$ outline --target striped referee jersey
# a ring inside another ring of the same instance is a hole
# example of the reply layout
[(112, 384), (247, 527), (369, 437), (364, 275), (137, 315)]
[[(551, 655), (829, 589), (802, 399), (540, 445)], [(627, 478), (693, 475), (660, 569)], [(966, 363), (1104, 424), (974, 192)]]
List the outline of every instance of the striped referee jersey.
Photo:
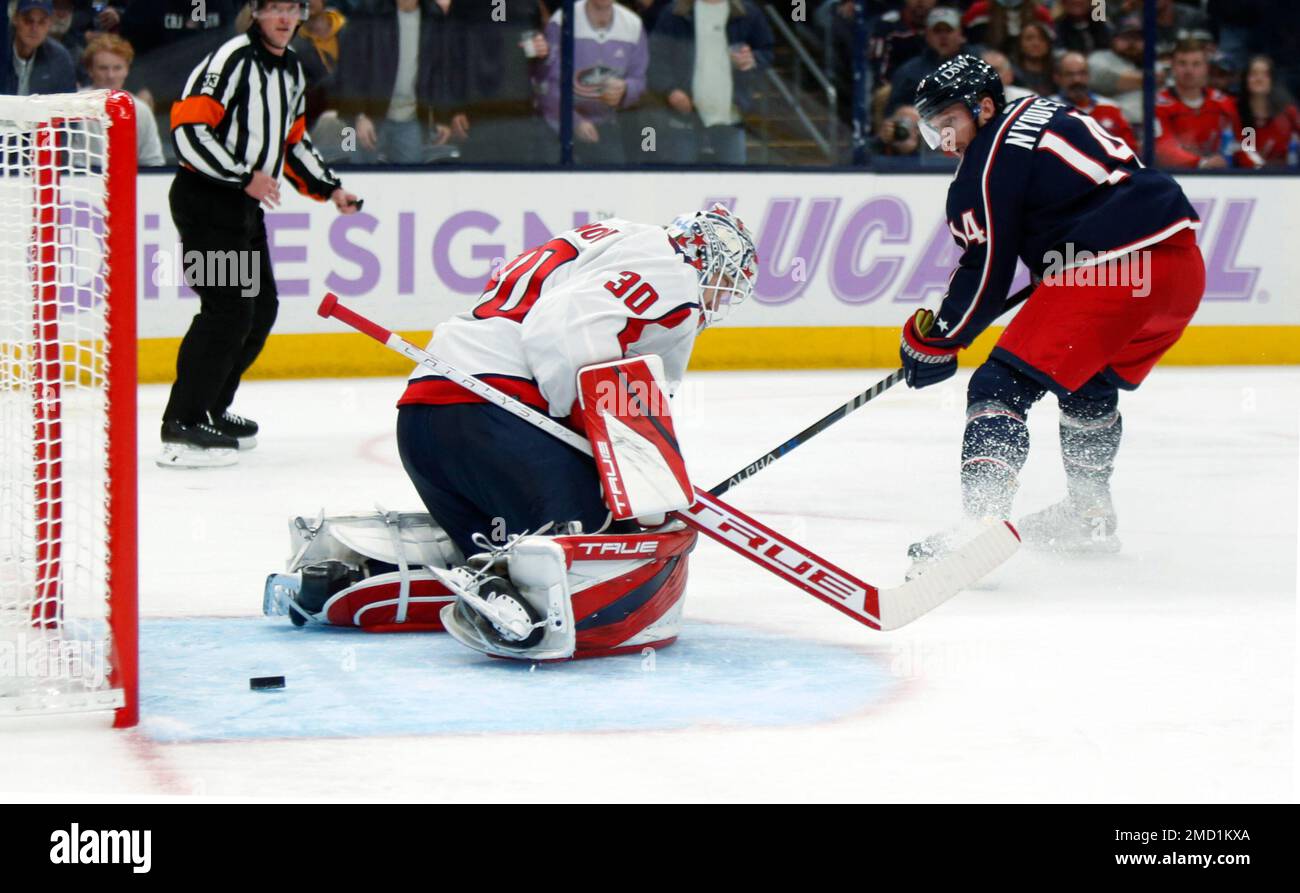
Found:
[(231, 39), (202, 60), (190, 75), (181, 99), (171, 106), (172, 139), (181, 165), (205, 176), (242, 189), (258, 170), (278, 180), (282, 170), (300, 193), (321, 201), (327, 200), (341, 182), (310, 143), (305, 124), (305, 72), (291, 48), (278, 57), (267, 50), (255, 29)]

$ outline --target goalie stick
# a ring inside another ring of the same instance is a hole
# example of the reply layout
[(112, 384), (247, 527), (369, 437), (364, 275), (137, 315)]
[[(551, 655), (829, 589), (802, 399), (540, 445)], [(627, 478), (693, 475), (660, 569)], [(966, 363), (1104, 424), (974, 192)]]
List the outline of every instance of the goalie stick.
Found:
[[(711, 488), (708, 492), (714, 496), (720, 496), (734, 486), (750, 477), (847, 416), (903, 379), (904, 373), (900, 368), (781, 444)], [(1007, 298), (1002, 314), (1025, 302), (1038, 284), (1032, 281)]]
[[(926, 573), (892, 589), (880, 590), (832, 564), (705, 491), (695, 487), (696, 502), (673, 516), (872, 629), (891, 630), (905, 625), (945, 601), (1007, 560), (1019, 547), (1019, 537), (1008, 522), (991, 523), (965, 546), (932, 566)], [(328, 292), (318, 308), (319, 316), (336, 318), (418, 364), (549, 433), (572, 448), (590, 456), (593, 450), (586, 438), (480, 380), (462, 372), (398, 335), (340, 304), (336, 295)]]
[(900, 368), (811, 425), (713, 487), (708, 492), (715, 497), (720, 496), (737, 484), (752, 476), (805, 442), (828, 428), (903, 379), (904, 371)]

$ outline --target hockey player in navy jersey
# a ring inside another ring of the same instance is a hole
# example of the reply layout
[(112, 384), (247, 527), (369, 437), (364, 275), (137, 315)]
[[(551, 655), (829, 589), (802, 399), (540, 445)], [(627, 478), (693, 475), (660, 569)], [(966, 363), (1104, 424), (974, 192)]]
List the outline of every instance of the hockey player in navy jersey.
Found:
[[(1179, 186), (1166, 174), (1143, 166), (1128, 145), (1085, 114), (1045, 98), (1029, 97), (1007, 104), (997, 72), (975, 57), (963, 55), (944, 63), (918, 85), (915, 102), (926, 142), (961, 158), (946, 200), (948, 226), (963, 252), (938, 311), (919, 310), (902, 330), (901, 357), (908, 385), (919, 388), (945, 381), (957, 371), (957, 355), (1004, 312), (1018, 259), (1026, 264), (1037, 286), (970, 381), (961, 462), (962, 505), (966, 518), (1008, 518), (1030, 442), (1025, 417), (1034, 403), (1049, 391), (1057, 396), (1061, 410), (1060, 439), (1069, 492), (1062, 502), (1019, 520), (1024, 543), (1062, 551), (1117, 551), (1116, 520), (1109, 484), (1122, 431), (1117, 392), (1137, 388), (1182, 333), (1198, 307), (1204, 288), (1204, 264), (1193, 234), (1199, 219)], [(921, 564), (945, 553), (961, 525), (913, 545), (909, 553)]]

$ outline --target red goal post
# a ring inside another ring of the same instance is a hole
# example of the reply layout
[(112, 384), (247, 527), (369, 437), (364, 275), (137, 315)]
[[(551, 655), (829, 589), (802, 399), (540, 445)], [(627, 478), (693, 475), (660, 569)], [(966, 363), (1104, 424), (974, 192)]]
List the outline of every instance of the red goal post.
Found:
[(138, 720), (136, 413), (136, 164), (135, 99), (120, 90), (26, 97), (0, 96), (0, 716), (113, 709), (115, 727), (133, 726)]

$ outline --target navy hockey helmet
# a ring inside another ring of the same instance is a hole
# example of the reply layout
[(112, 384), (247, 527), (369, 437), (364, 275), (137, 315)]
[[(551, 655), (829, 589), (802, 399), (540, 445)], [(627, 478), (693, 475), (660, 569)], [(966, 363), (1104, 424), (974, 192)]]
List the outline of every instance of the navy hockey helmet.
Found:
[(955, 104), (963, 103), (978, 122), (981, 97), (988, 95), (992, 99), (996, 111), (1001, 111), (1006, 102), (1002, 81), (997, 71), (985, 61), (968, 54), (961, 54), (947, 61), (921, 80), (916, 89), (914, 106), (921, 120), (921, 132), (931, 149), (938, 148), (941, 140), (939, 132), (925, 122)]

